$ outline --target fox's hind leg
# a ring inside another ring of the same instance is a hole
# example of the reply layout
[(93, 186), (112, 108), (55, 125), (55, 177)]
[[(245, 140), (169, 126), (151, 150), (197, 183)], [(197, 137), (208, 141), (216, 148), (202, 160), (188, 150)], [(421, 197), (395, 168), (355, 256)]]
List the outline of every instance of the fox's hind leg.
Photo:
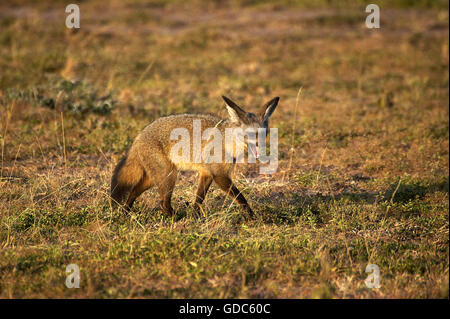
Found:
[(194, 204), (194, 209), (198, 215), (200, 210), (200, 206), (203, 202), (207, 192), (212, 182), (213, 178), (209, 173), (205, 172), (201, 172), (200, 174), (199, 181)]
[(130, 206), (134, 200), (136, 195), (131, 202), (129, 199), (137, 185), (142, 181), (145, 173), (141, 165), (138, 163), (133, 155), (129, 155), (131, 156), (126, 156), (120, 160), (114, 170), (111, 181), (111, 204), (113, 208), (123, 205)]

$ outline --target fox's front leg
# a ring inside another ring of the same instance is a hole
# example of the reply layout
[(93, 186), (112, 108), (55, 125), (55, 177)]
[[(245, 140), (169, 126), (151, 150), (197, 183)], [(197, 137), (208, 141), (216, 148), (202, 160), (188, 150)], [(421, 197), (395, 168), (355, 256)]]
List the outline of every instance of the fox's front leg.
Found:
[(214, 176), (214, 180), (223, 191), (234, 200), (235, 200), (243, 207), (250, 217), (254, 216), (252, 209), (251, 209), (242, 193), (240, 192), (232, 182), (232, 180), (227, 176)]

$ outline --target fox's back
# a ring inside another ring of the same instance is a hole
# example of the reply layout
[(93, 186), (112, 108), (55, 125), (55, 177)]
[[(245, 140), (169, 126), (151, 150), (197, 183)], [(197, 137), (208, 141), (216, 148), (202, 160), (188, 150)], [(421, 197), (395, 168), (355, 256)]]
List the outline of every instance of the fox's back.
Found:
[(222, 119), (216, 116), (199, 114), (181, 114), (179, 115), (173, 115), (160, 118), (146, 126), (141, 133), (138, 138), (147, 141), (153, 140), (159, 142), (161, 146), (165, 147), (176, 142), (177, 141), (170, 142), (170, 136), (173, 130), (179, 128), (186, 128), (191, 136), (192, 136), (194, 121), (199, 119), (202, 131), (207, 128), (216, 126), (221, 123)]
[[(143, 160), (163, 161), (162, 157), (166, 160), (172, 161), (170, 154), (172, 148), (175, 144), (180, 143), (180, 137), (175, 134), (171, 137), (172, 132), (176, 129), (186, 129), (189, 134), (189, 141), (190, 159), (187, 161), (174, 163), (179, 169), (198, 170), (206, 169), (205, 165), (212, 169), (212, 166), (219, 166), (210, 164), (200, 163), (193, 162), (193, 153), (194, 149), (193, 145), (194, 133), (194, 124), (200, 128), (200, 136), (198, 136), (202, 148), (207, 141), (200, 139), (205, 129), (216, 127), (223, 132), (225, 120), (213, 115), (195, 114), (180, 114), (160, 118), (146, 126), (135, 140), (133, 149), (139, 153), (139, 157)], [(229, 165), (218, 165), (225, 166), (223, 169), (229, 170)]]

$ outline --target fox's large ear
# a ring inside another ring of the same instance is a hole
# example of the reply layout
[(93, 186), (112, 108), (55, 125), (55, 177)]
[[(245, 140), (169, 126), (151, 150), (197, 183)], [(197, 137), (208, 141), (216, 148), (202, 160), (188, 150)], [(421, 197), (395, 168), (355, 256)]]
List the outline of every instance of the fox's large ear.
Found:
[(277, 106), (279, 101), (279, 97), (276, 97), (274, 98), (264, 105), (262, 114), (263, 122), (266, 122), (272, 114)]
[(222, 96), (226, 104), (226, 107), (232, 122), (240, 122), (242, 118), (243, 119), (245, 118), (246, 114), (246, 112), (230, 99), (225, 96)]

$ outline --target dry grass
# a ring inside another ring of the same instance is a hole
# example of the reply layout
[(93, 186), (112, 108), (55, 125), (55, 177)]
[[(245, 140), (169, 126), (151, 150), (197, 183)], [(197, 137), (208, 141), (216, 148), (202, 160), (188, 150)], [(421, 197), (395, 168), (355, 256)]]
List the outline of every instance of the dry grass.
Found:
[[(426, 1), (408, 9), (401, 0), (382, 7), (382, 29), (366, 30), (364, 7), (358, 4), (338, 9), (325, 8), (321, 1), (314, 2), (312, 8), (300, 1), (255, 4), (250, 1), (235, 1), (203, 7), (196, 1), (190, 7), (178, 1), (161, 1), (149, 6), (140, 1), (82, 2), (81, 30), (70, 32), (64, 28), (64, 3), (16, 1), (0, 4), (0, 111), (1, 159), (0, 200), (0, 297), (121, 297), (222, 298), (226, 297), (301, 298), (448, 298), (449, 239), (448, 10), (446, 1), (437, 8), (426, 8)], [(144, 193), (130, 217), (111, 210), (107, 198), (111, 169), (139, 131), (150, 121), (166, 114), (189, 112), (226, 114), (220, 96), (225, 94), (253, 109), (275, 95), (282, 97), (271, 124), (279, 128), (280, 160), (277, 174), (259, 177), (256, 166), (238, 168), (236, 179), (259, 217), (246, 222), (240, 211), (214, 185), (206, 200), (207, 218), (194, 220), (184, 202), (193, 200), (195, 175), (181, 174), (172, 202), (178, 216), (171, 221), (158, 210), (156, 191)], [(65, 266), (73, 262), (81, 266), (81, 289), (65, 288)], [(380, 266), (381, 289), (367, 289), (365, 267), (370, 262)], [(63, 79), (81, 81), (76, 87)]]

